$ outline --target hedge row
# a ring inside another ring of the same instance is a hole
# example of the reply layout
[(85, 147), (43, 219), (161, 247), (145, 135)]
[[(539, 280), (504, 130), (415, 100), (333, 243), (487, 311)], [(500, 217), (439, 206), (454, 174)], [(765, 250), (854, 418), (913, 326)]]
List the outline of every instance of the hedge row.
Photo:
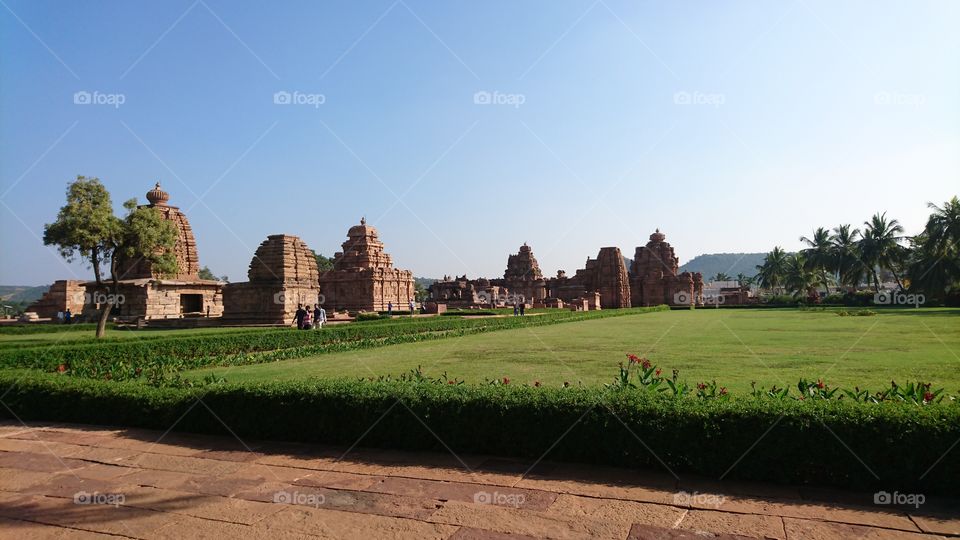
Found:
[[(25, 420), (61, 421), (141, 427), (238, 436), (245, 439), (297, 441), (404, 449), (446, 451), (444, 445), (457, 452), (540, 458), (628, 467), (664, 468), (664, 464), (682, 478), (684, 473), (786, 483), (928, 493), (954, 493), (960, 473), (960, 452), (950, 448), (960, 437), (960, 407), (954, 404), (918, 407), (904, 404), (865, 405), (850, 402), (774, 400), (743, 398), (727, 401), (668, 398), (639, 390), (617, 391), (571, 387), (563, 389), (516, 386), (477, 386), (395, 382), (321, 381), (249, 385), (217, 384), (191, 388), (158, 387), (40, 374), (18, 378), (9, 372), (0, 376), (0, 386), (9, 387), (0, 416), (14, 414)], [(196, 404), (199, 397), (216, 415)]]
[(661, 307), (585, 312), (560, 312), (528, 317), (471, 319), (431, 318), (408, 324), (360, 324), (338, 325), (315, 331), (300, 331), (288, 329), (172, 337), (146, 340), (128, 339), (109, 342), (37, 346), (0, 350), (0, 367), (32, 368), (52, 371), (62, 365), (71, 370), (103, 372), (115, 364), (135, 369), (158, 363), (186, 362), (192, 368), (219, 362), (234, 363), (239, 356), (241, 363), (248, 363), (260, 353), (276, 353), (270, 359), (299, 357), (333, 351), (339, 351), (487, 331), (544, 325), (642, 313), (667, 309)]

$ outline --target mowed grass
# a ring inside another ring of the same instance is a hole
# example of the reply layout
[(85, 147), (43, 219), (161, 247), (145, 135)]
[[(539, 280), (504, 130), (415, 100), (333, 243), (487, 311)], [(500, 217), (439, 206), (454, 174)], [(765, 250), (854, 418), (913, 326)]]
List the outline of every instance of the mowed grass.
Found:
[(11, 347), (69, 345), (103, 342), (108, 342), (132, 339), (153, 339), (178, 336), (198, 336), (229, 333), (263, 331), (263, 328), (251, 327), (229, 327), (221, 328), (170, 329), (119, 329), (108, 328), (102, 341), (95, 338), (95, 329), (79, 328), (71, 328), (56, 332), (15, 334), (0, 334), (0, 349)]
[(213, 373), (233, 383), (324, 378), (396, 376), (421, 366), (428, 375), (439, 376), (443, 373), (471, 384), (481, 384), (490, 379), (509, 377), (512, 384), (540, 382), (547, 385), (575, 384), (598, 385), (612, 381), (627, 352), (646, 356), (668, 374), (677, 368), (681, 379), (693, 383), (712, 379), (738, 393), (749, 391), (751, 380), (763, 387), (775, 385), (794, 387), (801, 377), (826, 380), (829, 384), (880, 390), (894, 380), (899, 383), (920, 380), (946, 387), (950, 393), (960, 394), (960, 309), (884, 309), (874, 316), (842, 318), (832, 311), (704, 309), (662, 312), (512, 330), (421, 343), (405, 344), (254, 365), (196, 370), (187, 375), (199, 377)]

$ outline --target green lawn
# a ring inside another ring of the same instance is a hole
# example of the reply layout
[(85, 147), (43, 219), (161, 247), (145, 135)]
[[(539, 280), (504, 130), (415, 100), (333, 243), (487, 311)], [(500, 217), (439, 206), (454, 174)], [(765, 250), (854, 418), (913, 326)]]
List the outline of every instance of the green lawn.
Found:
[(443, 372), (471, 383), (482, 383), (487, 379), (509, 377), (512, 384), (539, 381), (553, 386), (566, 382), (596, 385), (611, 381), (627, 352), (645, 355), (668, 372), (678, 368), (681, 378), (690, 382), (715, 379), (735, 392), (749, 391), (751, 380), (768, 387), (773, 384), (794, 386), (800, 377), (825, 379), (830, 385), (857, 386), (875, 391), (888, 385), (892, 378), (902, 383), (919, 379), (946, 387), (951, 394), (960, 391), (960, 309), (880, 310), (875, 317), (841, 317), (830, 311), (705, 309), (662, 312), (502, 331), (449, 339), (330, 354), (257, 365), (196, 370), (188, 373), (193, 377), (214, 373), (233, 382), (398, 375), (421, 365), (428, 375), (439, 375)]

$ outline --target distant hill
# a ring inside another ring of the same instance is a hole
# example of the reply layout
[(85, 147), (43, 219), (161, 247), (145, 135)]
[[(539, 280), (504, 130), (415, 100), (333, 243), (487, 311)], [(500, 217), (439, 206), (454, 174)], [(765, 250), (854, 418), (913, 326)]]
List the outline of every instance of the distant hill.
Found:
[(714, 254), (704, 254), (697, 256), (680, 267), (680, 271), (701, 272), (706, 280), (720, 272), (724, 273), (734, 278), (740, 273), (751, 277), (757, 274), (756, 266), (762, 264), (765, 253), (718, 253)]
[(7, 302), (16, 302), (31, 303), (37, 300), (49, 289), (49, 285), (39, 286), (6, 286), (0, 285), (0, 300)]
[(425, 289), (430, 287), (433, 283), (437, 281), (441, 281), (441, 279), (437, 278), (414, 277), (415, 283), (419, 285)]

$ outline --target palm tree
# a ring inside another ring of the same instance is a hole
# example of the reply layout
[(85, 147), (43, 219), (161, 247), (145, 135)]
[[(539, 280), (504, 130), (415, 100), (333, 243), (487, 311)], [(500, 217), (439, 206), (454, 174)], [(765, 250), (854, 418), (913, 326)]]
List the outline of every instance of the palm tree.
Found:
[(786, 272), (784, 277), (784, 281), (787, 289), (792, 292), (795, 297), (804, 296), (808, 295), (813, 290), (815, 290), (817, 282), (817, 277), (811, 266), (803, 253), (798, 253), (786, 257)]
[(834, 259), (833, 266), (837, 275), (838, 284), (856, 287), (859, 283), (864, 270), (863, 265), (859, 258), (857, 240), (861, 232), (857, 229), (852, 229), (850, 224), (842, 224), (834, 229), (830, 239), (832, 247), (831, 251)]
[(802, 251), (806, 263), (810, 269), (816, 272), (819, 276), (819, 281), (824, 287), (826, 292), (829, 293), (829, 284), (831, 280), (827, 276), (834, 271), (835, 261), (833, 254), (830, 233), (827, 229), (820, 227), (814, 231), (813, 239), (802, 236), (800, 237), (800, 241), (805, 243), (809, 247)]
[(787, 266), (787, 255), (781, 247), (776, 246), (773, 250), (765, 255), (763, 263), (755, 267), (758, 271), (756, 278), (761, 287), (775, 291), (783, 286), (786, 274)]
[(742, 273), (738, 273), (736, 280), (740, 287), (749, 287), (753, 282), (753, 278), (746, 275)]
[(939, 297), (949, 288), (960, 282), (960, 200), (955, 196), (941, 207), (929, 202), (927, 206), (934, 211), (929, 217), (924, 232), (910, 240), (913, 247), (908, 273), (911, 289), (920, 288), (933, 297)]
[(723, 272), (718, 272), (712, 279), (712, 281), (729, 281), (731, 280), (730, 276)]
[(896, 270), (904, 261), (907, 253), (905, 248), (899, 243), (902, 238), (903, 228), (896, 219), (888, 221), (884, 213), (875, 214), (870, 221), (864, 222), (865, 228), (858, 244), (860, 257), (873, 279), (875, 291), (879, 291), (879, 278), (877, 270), (879, 268), (890, 270), (900, 289), (904, 289)]

